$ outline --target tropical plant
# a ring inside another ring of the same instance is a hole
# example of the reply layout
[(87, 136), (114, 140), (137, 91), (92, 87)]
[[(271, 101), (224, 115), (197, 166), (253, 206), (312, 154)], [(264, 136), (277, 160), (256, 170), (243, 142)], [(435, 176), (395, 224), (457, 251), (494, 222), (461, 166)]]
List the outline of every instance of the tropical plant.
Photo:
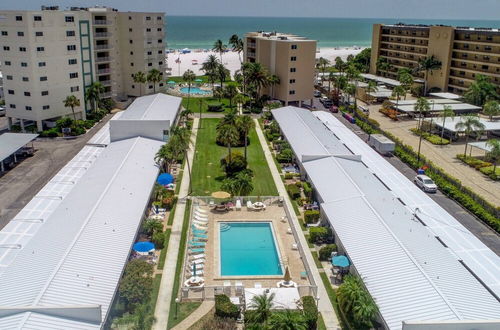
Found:
[(490, 121), (492, 121), (493, 120), (493, 116), (496, 116), (500, 114), (500, 105), (498, 101), (494, 100), (489, 100), (491, 101), (488, 101), (484, 104), (483, 111), (484, 114), (489, 116)]
[(337, 297), (339, 306), (344, 312), (355, 324), (357, 328), (369, 328), (373, 327), (373, 323), (376, 318), (377, 312), (377, 307), (369, 294), (364, 287), (360, 278), (352, 275), (347, 275), (337, 291)]
[(266, 70), (260, 63), (256, 62), (254, 63), (250, 63), (250, 66), (248, 67), (247, 84), (254, 88), (255, 92), (255, 98), (259, 95), (262, 88), (267, 86), (269, 82), (268, 79), (268, 74)]
[(412, 75), (406, 71), (401, 72), (401, 74), (400, 75), (398, 70), (399, 78), (400, 79), (398, 79), (401, 85), (404, 89), (405, 90), (404, 97), (405, 101), (406, 99), (406, 94), (411, 91), (411, 89), (414, 83), (414, 80)]
[(482, 106), (489, 100), (500, 100), (500, 96), (497, 92), (497, 86), (491, 82), (490, 77), (481, 74), (477, 74), (473, 83), (472, 83), (464, 94), (464, 98), (466, 101), (475, 105)]
[(153, 235), (154, 232), (163, 230), (163, 226), (161, 222), (154, 219), (146, 219), (143, 223), (142, 227), (142, 231), (147, 235), (149, 236)]
[(387, 73), (391, 70), (393, 66), (392, 65), (385, 57), (380, 57), (377, 59), (376, 66), (377, 70), (383, 73), (383, 76), (386, 77)]
[(223, 84), (230, 75), (230, 71), (222, 64), (219, 64), (217, 67), (216, 73), (218, 77), (221, 84), (221, 88), (224, 88)]
[(455, 128), (458, 131), (463, 131), (466, 137), (464, 155), (466, 155), (468, 144), (469, 136), (472, 134), (476, 134), (474, 135), (479, 136), (485, 128), (484, 124), (480, 122), (479, 118), (477, 116), (469, 115), (461, 118), (461, 121), (456, 123)]
[(431, 109), (429, 101), (423, 97), (419, 97), (417, 100), (416, 104), (414, 106), (414, 111), (419, 114), (419, 118), (417, 122), (417, 130), (420, 130), (422, 126), (423, 119), (428, 111)]
[(189, 109), (190, 97), (191, 94), (190, 93), (191, 87), (196, 78), (196, 77), (195, 73), (191, 70), (188, 69), (185, 73), (184, 71), (183, 77), (182, 75), (184, 81), (187, 82), (188, 86), (188, 95), (186, 109)]
[(288, 310), (283, 310), (285, 311), (274, 312), (269, 319), (268, 328), (272, 330), (307, 330), (308, 328), (307, 323), (305, 319), (302, 314), (296, 311)]
[(249, 323), (259, 324), (265, 326), (272, 314), (271, 310), (273, 307), (273, 303), (275, 296), (274, 292), (270, 294), (265, 293), (258, 295), (254, 295), (251, 300), (248, 307), (251, 311), (251, 313), (248, 313), (248, 319)]
[(85, 100), (92, 103), (92, 111), (97, 112), (98, 110), (98, 105), (101, 99), (100, 94), (104, 92), (105, 89), (103, 85), (99, 82), (94, 82), (86, 89), (85, 96)]
[(324, 81), (326, 71), (327, 71), (328, 66), (330, 63), (331, 62), (327, 59), (322, 57), (318, 58), (317, 67), (320, 71), (322, 73), (321, 80)]
[(142, 259), (133, 259), (126, 265), (122, 279), (120, 281), (119, 288), (120, 298), (126, 305), (128, 309), (133, 311), (140, 304), (149, 300), (153, 282), (152, 278), (153, 272), (153, 265)]
[(334, 68), (342, 75), (347, 65), (343, 60), (341, 57), (336, 57), (334, 61), (335, 61)]
[(156, 93), (156, 84), (162, 81), (162, 76), (161, 72), (157, 69), (154, 68), (150, 70), (147, 75), (147, 82), (152, 83), (153, 83), (153, 93)]
[(227, 49), (227, 45), (226, 45), (221, 41), (223, 40), (218, 39), (214, 44), (213, 48), (212, 49), (213, 51), (219, 53), (220, 55), (220, 59), (222, 65), (222, 55)]
[(248, 136), (250, 132), (255, 126), (254, 120), (249, 116), (248, 115), (245, 115), (237, 117), (236, 122), (237, 129), (244, 135), (244, 156), (247, 161), (247, 154)]
[(141, 71), (140, 71), (132, 75), (132, 77), (134, 82), (135, 83), (139, 84), (139, 94), (141, 97), (142, 93), (142, 87), (147, 81), (147, 77), (145, 73)]
[(75, 107), (79, 107), (80, 105), (80, 100), (74, 95), (68, 95), (63, 101), (65, 107), (70, 107), (73, 115), (73, 119), (76, 120), (76, 115), (74, 109)]
[(228, 83), (223, 90), (224, 94), (225, 97), (228, 98), (229, 102), (229, 107), (231, 108), (233, 107), (233, 103), (234, 97), (238, 94), (238, 90), (235, 84), (236, 83)]
[(228, 150), (228, 159), (230, 163), (232, 161), (231, 146), (237, 143), (239, 140), (240, 135), (235, 125), (225, 124), (217, 127), (217, 140), (222, 142), (223, 144), (227, 146)]
[(231, 45), (233, 51), (237, 52), (239, 57), (240, 63), (242, 62), (241, 55), (240, 55), (244, 48), (244, 43), (243, 41), (238, 35), (234, 34), (230, 37), (229, 41), (229, 45)]
[(242, 105), (246, 103), (247, 102), (247, 98), (244, 94), (238, 93), (238, 94), (234, 96), (232, 101), (236, 103), (238, 105)]
[(208, 81), (212, 84), (212, 92), (214, 89), (214, 85), (217, 79), (217, 70), (219, 63), (219, 62), (215, 55), (209, 55), (206, 61), (202, 64), (201, 68), (205, 73), (208, 77)]
[(268, 78), (268, 85), (271, 86), (271, 97), (274, 98), (274, 89), (275, 85), (280, 84), (280, 80), (279, 76), (275, 75), (270, 75)]
[(496, 139), (491, 139), (486, 142), (486, 146), (490, 147), (491, 148), (489, 152), (488, 151), (488, 156), (493, 162), (493, 169), (492, 173), (496, 175), (496, 171), (497, 163), (500, 158), (500, 140)]
[(244, 170), (243, 171), (237, 172), (234, 176), (224, 179), (221, 186), (221, 189), (228, 192), (233, 196), (247, 196), (253, 191), (254, 187), (252, 181), (253, 177), (250, 170)]
[(441, 138), (441, 145), (443, 142), (444, 133), (445, 127), (445, 121), (447, 117), (453, 117), (455, 116), (455, 112), (453, 111), (452, 107), (448, 105), (444, 105), (443, 109), (444, 107), (442, 114), (441, 112), (441, 116), (443, 119), (442, 126), (440, 138)]
[(376, 82), (374, 81), (368, 81), (367, 85), (365, 89), (366, 94), (370, 97), (369, 94), (374, 93), (378, 90), (378, 87)]
[(129, 313), (126, 313), (121, 317), (113, 320), (113, 324), (112, 328), (121, 328), (118, 326), (123, 325), (125, 329), (133, 330), (146, 330), (151, 329), (152, 325), (155, 323), (156, 319), (154, 316), (154, 310), (153, 310), (150, 302), (145, 302), (139, 305), (138, 305), (133, 314)]
[(400, 97), (406, 94), (406, 92), (405, 88), (401, 85), (397, 86), (395, 86), (392, 91), (392, 96), (395, 97), (396, 97), (396, 108), (397, 108), (399, 103)]
[(424, 86), (423, 95), (425, 96), (427, 93), (428, 78), (429, 72), (431, 76), (432, 75), (434, 70), (439, 70), (442, 66), (442, 62), (439, 60), (433, 55), (423, 58), (419, 59), (418, 64), (415, 69), (415, 72), (424, 72)]

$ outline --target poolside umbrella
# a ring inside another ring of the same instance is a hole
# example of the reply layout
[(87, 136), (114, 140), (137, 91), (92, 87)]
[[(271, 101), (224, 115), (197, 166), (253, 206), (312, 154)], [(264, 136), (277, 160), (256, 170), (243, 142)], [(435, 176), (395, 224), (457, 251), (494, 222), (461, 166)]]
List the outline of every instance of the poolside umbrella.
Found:
[(218, 199), (222, 199), (229, 198), (231, 195), (228, 193), (224, 191), (218, 191), (213, 193), (212, 192), (211, 196)]
[(201, 79), (196, 79), (195, 81), (196, 83), (200, 83), (204, 81)]
[(286, 266), (285, 274), (284, 275), (284, 279), (285, 283), (289, 283), (291, 281), (291, 277), (288, 266)]
[(350, 263), (347, 257), (343, 255), (337, 255), (339, 256), (334, 256), (332, 259), (332, 265), (334, 266), (343, 267), (347, 267), (351, 264)]
[(193, 269), (192, 274), (193, 272), (192, 277), (196, 277), (196, 264), (197, 263), (193, 262)]
[(173, 183), (174, 179), (172, 175), (168, 173), (164, 173), (160, 175), (159, 175), (157, 179), (157, 183), (161, 185), (168, 185), (172, 183)]
[(170, 80), (166, 83), (170, 85), (174, 85), (177, 83), (174, 81)]
[(141, 241), (143, 242), (138, 242), (133, 245), (133, 250), (142, 255), (146, 255), (150, 252), (154, 251), (155, 250), (155, 246), (154, 243), (147, 241)]

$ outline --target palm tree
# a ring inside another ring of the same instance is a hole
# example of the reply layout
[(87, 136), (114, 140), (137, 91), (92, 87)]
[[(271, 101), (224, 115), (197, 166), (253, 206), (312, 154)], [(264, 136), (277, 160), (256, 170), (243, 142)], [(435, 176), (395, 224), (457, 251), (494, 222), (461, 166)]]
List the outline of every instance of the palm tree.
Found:
[(489, 158), (493, 160), (493, 171), (492, 173), (496, 174), (496, 169), (497, 163), (500, 158), (500, 140), (496, 139), (491, 139), (486, 142), (486, 146), (489, 146), (491, 149), (488, 153)]
[(367, 85), (365, 89), (365, 91), (367, 95), (373, 93), (377, 91), (378, 89), (377, 83), (374, 81), (368, 81)]
[(303, 315), (296, 311), (287, 310), (273, 313), (269, 319), (268, 325), (270, 330), (307, 330), (308, 328), (307, 323)]
[(320, 57), (317, 63), (317, 67), (320, 71), (322, 73), (321, 80), (322, 81), (324, 81), (325, 72), (327, 71), (327, 68), (330, 63), (331, 62), (327, 59), (326, 58)]
[(250, 320), (249, 318), (250, 323), (255, 323), (265, 325), (272, 314), (271, 310), (273, 307), (273, 301), (275, 296), (274, 292), (270, 294), (264, 293), (260, 295), (254, 295), (251, 300), (249, 305), (249, 309), (253, 311), (249, 314)]
[(266, 87), (268, 84), (268, 75), (267, 71), (260, 63), (256, 62), (254, 63), (250, 63), (250, 67), (249, 65), (247, 80), (248, 84), (252, 86), (255, 90), (256, 96), (260, 95), (260, 92), (261, 88)]
[(219, 63), (219, 62), (215, 55), (209, 55), (206, 61), (202, 64), (201, 68), (205, 73), (208, 77), (209, 82), (212, 84), (212, 91), (214, 91), (214, 84), (216, 80), (217, 74), (217, 70)]
[(219, 53), (220, 55), (220, 59), (222, 65), (222, 54), (226, 51), (227, 47), (227, 45), (223, 44), (222, 40), (218, 39), (214, 44), (212, 50)]
[(500, 105), (497, 101), (493, 100), (492, 100), (485, 102), (483, 109), (483, 113), (489, 116), (490, 121), (492, 121), (493, 120), (493, 116), (496, 116), (500, 114)]
[(412, 85), (413, 87), (414, 81), (413, 76), (409, 73), (406, 71), (404, 71), (400, 73), (399, 77), (399, 81), (402, 87), (405, 89), (404, 98), (406, 101), (406, 95), (409, 91), (410, 92)]
[(183, 75), (183, 80), (188, 83), (188, 96), (186, 108), (189, 109), (190, 96), (190, 92), (192, 84), (196, 78), (196, 76), (193, 71), (188, 69)]
[(441, 142), (442, 144), (444, 133), (445, 125), (445, 121), (447, 117), (454, 117), (455, 115), (455, 114), (451, 106), (448, 105), (444, 105), (442, 114), (441, 112), (441, 116), (443, 119), (441, 134)]
[(388, 72), (392, 67), (392, 64), (384, 57), (380, 57), (377, 59), (376, 66), (377, 70), (383, 73), (383, 75), (385, 78)]
[(395, 86), (392, 92), (392, 96), (395, 97), (396, 97), (396, 108), (398, 107), (399, 101), (401, 96), (406, 94), (406, 91), (404, 87), (400, 85), (399, 86)]
[(63, 101), (65, 107), (70, 107), (75, 121), (76, 119), (76, 115), (74, 109), (74, 107), (79, 107), (80, 105), (80, 101), (77, 97), (73, 95), (68, 95)]
[(237, 129), (234, 125), (226, 124), (222, 125), (217, 127), (217, 139), (227, 146), (228, 150), (228, 158), (229, 162), (232, 162), (232, 158), (231, 147), (234, 144), (238, 141), (240, 137), (239, 133)]
[(235, 84), (233, 83), (228, 83), (224, 89), (224, 93), (225, 95), (229, 100), (229, 107), (232, 108), (232, 104), (234, 97), (238, 94), (238, 90)]
[(463, 131), (466, 137), (464, 155), (465, 157), (468, 146), (469, 135), (472, 134), (479, 136), (485, 128), (484, 124), (480, 122), (479, 118), (477, 116), (469, 115), (461, 118), (462, 120), (455, 125), (455, 129), (458, 131)]
[(242, 82), (241, 83), (243, 90), (242, 89), (243, 94), (246, 94), (248, 81), (249, 74), (252, 66), (252, 63), (248, 62), (245, 62), (241, 64), (241, 69), (236, 72), (235, 77), (237, 74), (241, 74), (242, 80), (241, 78)]
[(275, 85), (280, 84), (280, 80), (279, 76), (275, 75), (270, 75), (268, 78), (268, 85), (272, 86), (271, 87), (271, 97), (274, 98), (274, 89)]
[(145, 73), (141, 71), (140, 71), (136, 73), (132, 76), (134, 83), (135, 83), (139, 84), (139, 88), (140, 92), (139, 95), (142, 96), (142, 85), (146, 83), (147, 81), (147, 77)]
[(154, 232), (163, 230), (163, 226), (162, 222), (159, 221), (154, 219), (146, 219), (143, 224), (142, 226), (142, 230), (146, 235), (151, 236)]
[(347, 65), (346, 64), (342, 59), (341, 57), (336, 57), (335, 60), (335, 64), (334, 66), (336, 70), (342, 74), (344, 71)]
[(97, 111), (98, 109), (98, 104), (100, 103), (101, 99), (100, 100), (100, 95), (105, 89), (103, 85), (99, 82), (93, 82), (86, 90), (85, 96), (85, 100), (91, 102), (93, 111)]
[(423, 95), (425, 96), (427, 93), (427, 87), (428, 81), (427, 83), (429, 72), (432, 76), (432, 72), (435, 70), (439, 70), (442, 66), (442, 62), (439, 60), (433, 55), (427, 57), (419, 59), (417, 67), (415, 68), (415, 72), (424, 72), (424, 91)]
[(238, 93), (238, 94), (234, 96), (233, 100), (239, 107), (239, 105), (243, 106), (243, 104), (245, 104), (247, 100), (247, 97), (244, 95), (240, 93)]
[(254, 188), (252, 181), (252, 176), (248, 170), (243, 171), (239, 172), (233, 177), (229, 177), (223, 180), (221, 187), (221, 189), (228, 192), (233, 196), (245, 196), (250, 194)]
[(217, 66), (216, 73), (217, 75), (221, 84), (221, 88), (225, 87), (223, 85), (223, 84), (230, 75), (230, 71), (221, 63)]
[(156, 84), (162, 81), (162, 76), (160, 71), (154, 68), (150, 70), (147, 75), (147, 82), (153, 83), (153, 92), (156, 93)]
[(340, 308), (347, 314), (351, 314), (360, 296), (363, 295), (363, 288), (360, 284), (355, 276), (351, 275), (346, 275), (343, 282), (339, 287), (337, 291), (337, 296)]
[(483, 106), (486, 101), (491, 100), (500, 100), (500, 96), (497, 92), (497, 86), (491, 82), (490, 77), (478, 74), (475, 78), (475, 81), (470, 85), (468, 89), (464, 94), (464, 99), (468, 102), (479, 106)]
[(423, 136), (422, 131), (423, 118), (424, 118), (426, 113), (430, 110), (430, 105), (428, 101), (423, 97), (419, 97), (421, 98), (418, 98), (416, 103), (414, 107), (415, 112), (419, 112), (419, 118), (417, 122), (417, 132), (419, 135), (419, 141), (417, 155), (417, 164), (419, 164), (420, 156), (421, 145)]
[(238, 56), (241, 64), (242, 61), (241, 57), (240, 55), (244, 48), (244, 44), (243, 41), (238, 35), (234, 34), (230, 37), (229, 42), (229, 43), (232, 47), (232, 50), (238, 53)]
[(169, 141), (169, 144), (172, 144), (172, 148), (177, 152), (184, 155), (184, 159), (186, 160), (186, 164), (188, 169), (189, 177), (189, 194), (193, 193), (192, 192), (192, 178), (189, 159), (187, 153), (190, 148), (191, 142), (191, 132), (188, 128), (182, 127), (175, 127), (172, 132), (172, 136)]
[(244, 155), (246, 161), (247, 159), (247, 153), (248, 137), (249, 133), (255, 126), (254, 120), (249, 116), (248, 115), (244, 115), (242, 116), (238, 116), (236, 120), (236, 125), (239, 131), (243, 133), (244, 137)]
[(363, 294), (359, 296), (352, 310), (355, 321), (361, 328), (373, 328), (373, 321), (375, 320), (377, 313), (377, 307), (370, 295), (365, 291), (363, 291)]

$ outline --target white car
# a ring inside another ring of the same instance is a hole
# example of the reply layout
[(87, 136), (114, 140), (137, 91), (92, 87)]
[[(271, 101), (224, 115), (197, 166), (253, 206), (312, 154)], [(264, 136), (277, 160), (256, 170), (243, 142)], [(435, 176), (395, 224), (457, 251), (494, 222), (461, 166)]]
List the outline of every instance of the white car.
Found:
[(415, 184), (424, 191), (427, 192), (433, 192), (433, 193), (437, 192), (437, 186), (432, 179), (425, 175), (417, 175), (414, 180)]

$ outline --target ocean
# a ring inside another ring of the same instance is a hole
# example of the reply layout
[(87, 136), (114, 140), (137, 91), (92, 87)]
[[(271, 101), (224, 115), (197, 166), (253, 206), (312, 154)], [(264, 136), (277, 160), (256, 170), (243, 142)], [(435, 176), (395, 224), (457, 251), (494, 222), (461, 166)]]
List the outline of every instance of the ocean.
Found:
[(354, 46), (371, 47), (372, 26), (375, 23), (381, 23), (392, 24), (400, 22), (418, 24), (439, 24), (456, 26), (487, 27), (500, 28), (500, 20), (492, 21), (466, 20), (439, 20), (417, 19), (386, 19), (344, 18), (281, 18), (259, 17), (207, 17), (167, 16), (166, 23), (166, 31), (167, 47), (171, 49), (180, 49), (184, 48), (197, 49), (211, 49), (215, 40), (220, 39), (226, 42), (233, 33), (243, 36), (245, 32), (262, 30), (269, 31), (276, 31), (296, 34), (318, 40), (318, 47), (349, 47)]

